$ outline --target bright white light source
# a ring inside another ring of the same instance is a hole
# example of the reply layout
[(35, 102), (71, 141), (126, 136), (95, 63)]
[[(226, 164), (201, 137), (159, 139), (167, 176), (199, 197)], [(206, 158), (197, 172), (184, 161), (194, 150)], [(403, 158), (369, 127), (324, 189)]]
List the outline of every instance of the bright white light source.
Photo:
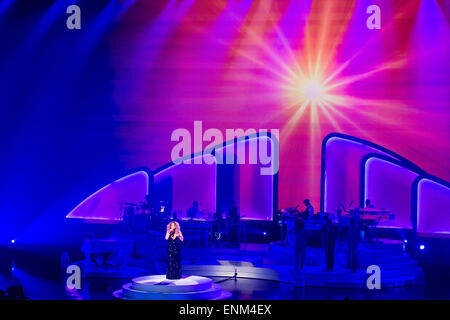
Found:
[(312, 102), (317, 102), (322, 100), (323, 99), (324, 89), (322, 85), (318, 80), (314, 79), (309, 79), (304, 83), (303, 88), (303, 94), (307, 100), (311, 101)]

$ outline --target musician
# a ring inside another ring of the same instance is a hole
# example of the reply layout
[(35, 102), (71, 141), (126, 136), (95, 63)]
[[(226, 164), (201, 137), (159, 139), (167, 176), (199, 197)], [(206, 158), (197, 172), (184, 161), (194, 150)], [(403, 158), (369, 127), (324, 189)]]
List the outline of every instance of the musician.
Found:
[[(364, 240), (370, 241), (374, 238), (376, 242), (376, 233), (375, 228), (378, 222), (379, 221), (372, 221), (372, 223), (367, 223), (362, 225), (361, 232), (361, 238)], [(375, 207), (371, 202), (371, 200), (367, 199), (366, 198), (365, 205), (365, 209), (374, 209)]]
[(304, 266), (306, 255), (307, 241), (307, 237), (304, 223), (303, 219), (299, 218), (298, 217), (295, 221), (295, 228), (294, 226), (295, 234), (295, 269), (298, 269), (300, 267), (301, 271), (302, 270)]
[(228, 218), (227, 216), (228, 224), (228, 230), (229, 238), (228, 236), (229, 241), (232, 245), (233, 246), (239, 246), (239, 224), (240, 216), (238, 212), (238, 207), (237, 207), (235, 202), (233, 201), (231, 206), (228, 211)]
[(179, 223), (175, 221), (171, 221), (167, 226), (166, 234), (165, 239), (168, 240), (168, 258), (166, 278), (169, 279), (181, 279), (181, 259), (180, 252), (181, 244), (184, 240), (183, 236), (181, 232)]
[(218, 221), (222, 221), (223, 219), (223, 211), (217, 211), (219, 212), (215, 212), (213, 215), (213, 220), (217, 222)]
[(223, 220), (223, 212), (221, 211), (217, 211), (219, 212), (215, 212), (213, 216), (213, 223), (212, 228), (213, 234), (212, 238), (214, 242), (218, 241), (221, 237)]
[(331, 220), (328, 216), (325, 224), (324, 224), (322, 229), (323, 235), (323, 240), (325, 256), (326, 271), (332, 271), (334, 266), (335, 244), (336, 246), (337, 234), (338, 234), (337, 227), (333, 225)]
[(231, 223), (236, 223), (238, 222), (240, 217), (239, 218), (238, 207), (235, 205), (237, 204), (233, 201), (231, 206), (228, 211), (228, 217), (227, 217)]
[(350, 219), (350, 225), (348, 229), (348, 248), (347, 263), (347, 267), (351, 269), (351, 272), (356, 272), (358, 264), (357, 251), (358, 244), (360, 240), (360, 222), (357, 215), (352, 215)]
[(338, 241), (341, 242), (345, 240), (348, 233), (347, 229), (349, 227), (341, 223), (341, 219), (345, 214), (344, 208), (342, 204), (338, 207), (337, 213), (336, 215), (339, 222), (338, 225)]
[(193, 206), (187, 210), (187, 217), (189, 217), (191, 219), (197, 218), (196, 217), (199, 212), (199, 205), (198, 201), (193, 201)]
[(125, 207), (123, 218), (123, 225), (124, 227), (126, 232), (132, 232), (135, 224), (134, 222), (135, 208), (131, 206), (126, 206), (128, 207)]
[(144, 200), (143, 207), (145, 209), (149, 209), (149, 211), (152, 207), (152, 203), (150, 195), (146, 195), (145, 198), (145, 202)]
[(314, 212), (314, 209), (310, 202), (311, 201), (307, 198), (305, 199), (304, 199), (303, 203), (305, 206), (306, 207), (304, 211), (300, 213), (300, 217), (304, 218), (305, 219), (309, 217), (309, 216), (313, 216)]
[(365, 204), (365, 208), (375, 208), (373, 204), (372, 204), (370, 199), (366, 199)]

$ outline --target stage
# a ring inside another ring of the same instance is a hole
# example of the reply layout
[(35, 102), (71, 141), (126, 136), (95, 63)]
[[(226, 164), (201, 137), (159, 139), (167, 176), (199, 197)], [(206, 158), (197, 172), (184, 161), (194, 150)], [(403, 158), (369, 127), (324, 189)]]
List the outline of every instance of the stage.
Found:
[(151, 276), (145, 276), (132, 279), (132, 282), (123, 285), (121, 289), (112, 293), (115, 297), (120, 299), (143, 300), (221, 300), (231, 298), (231, 293), (223, 290), (219, 284), (215, 284), (212, 279), (196, 276), (184, 276), (178, 280), (168, 280), (165, 275), (153, 275)]
[[(139, 273), (117, 275), (124, 269), (102, 268), (83, 277), (81, 290), (63, 290), (66, 279), (65, 273), (61, 271), (60, 278), (55, 279), (52, 272), (47, 275), (45, 271), (53, 263), (43, 262), (30, 266), (30, 257), (22, 257), (14, 262), (14, 270), (5, 271), (0, 277), (0, 284), (6, 285), (16, 278), (23, 286), (31, 299), (99, 299), (103, 300), (116, 299), (211, 299), (224, 298), (233, 300), (246, 299), (268, 300), (273, 299), (327, 299), (340, 300), (345, 298), (356, 299), (432, 299), (438, 297), (450, 296), (450, 292), (439, 290), (439, 284), (425, 281), (422, 270), (414, 259), (403, 251), (403, 246), (397, 241), (389, 241), (384, 244), (360, 244), (361, 267), (354, 273), (345, 267), (345, 244), (338, 245), (335, 268), (330, 272), (325, 271), (323, 263), (324, 253), (322, 248), (308, 248), (306, 265), (303, 270), (295, 270), (292, 263), (293, 253), (285, 246), (277, 244), (241, 244), (241, 248), (184, 248), (182, 255), (183, 286), (183, 292), (169, 292), (171, 282), (164, 284), (165, 259), (160, 260), (158, 264), (146, 265), (149, 259), (144, 256), (130, 260), (129, 267)], [(367, 275), (365, 267), (373, 263), (379, 263), (381, 267), (381, 290), (368, 290), (366, 284)], [(190, 287), (189, 279), (195, 280), (196, 287)], [(41, 268), (43, 274), (36, 273)], [(204, 283), (197, 279), (206, 279)], [(151, 279), (150, 287), (146, 286)]]
[(1, 141), (0, 176), (0, 300), (53, 299), (116, 300), (117, 304), (135, 304), (134, 300), (410, 299), (450, 298), (447, 280), (450, 276), (450, 42), (450, 0), (346, 0), (39, 0), (0, 0), (0, 131)]
[[(410, 256), (405, 250), (405, 243), (399, 240), (379, 239), (377, 243), (360, 243), (358, 247), (358, 267), (354, 273), (347, 266), (347, 244), (338, 241), (335, 251), (335, 263), (332, 271), (325, 271), (325, 253), (323, 248), (307, 247), (305, 265), (302, 270), (294, 268), (294, 249), (283, 242), (278, 242), (267, 244), (251, 244), (241, 243), (238, 248), (216, 247), (186, 247), (182, 249), (182, 273), (188, 276), (217, 277), (233, 279), (239, 278), (272, 281), (289, 284), (298, 287), (314, 287), (350, 289), (367, 289), (368, 267), (375, 265), (382, 270), (380, 287), (385, 288), (403, 287), (423, 284), (423, 272), (417, 261)], [(136, 249), (140, 257), (130, 259), (128, 265), (115, 270), (114, 268), (95, 268), (87, 261), (89, 267), (86, 274), (88, 278), (115, 278), (130, 279), (129, 273), (134, 271), (133, 276), (155, 274), (165, 270), (165, 248), (160, 244), (152, 242), (152, 238), (140, 235), (136, 243)], [(130, 295), (116, 293), (115, 297), (153, 299), (150, 295)], [(124, 288), (123, 292), (133, 292), (133, 289), (140, 288), (139, 284), (133, 283)], [(156, 276), (154, 282), (162, 281), (162, 276)], [(153, 295), (157, 294), (152, 289)], [(153, 245), (149, 246), (150, 241)]]
[[(369, 265), (378, 265), (382, 270), (381, 284), (382, 288), (406, 286), (423, 283), (423, 272), (417, 262), (403, 251), (403, 245), (401, 241), (383, 240), (387, 243), (369, 244), (361, 244), (359, 250), (360, 266), (354, 274), (346, 266), (346, 254), (347, 248), (339, 245), (336, 249), (335, 268), (331, 271), (325, 271), (325, 260), (324, 248), (307, 248), (306, 266), (301, 270), (294, 268), (292, 249), (275, 245), (243, 245), (240, 250), (227, 249), (223, 250), (206, 250), (187, 253), (191, 255), (198, 254), (199, 257), (207, 256), (209, 261), (201, 258), (197, 259), (187, 260), (183, 268), (184, 274), (200, 274), (206, 276), (234, 277), (235, 272), (237, 277), (268, 280), (288, 283), (297, 286), (332, 288), (367, 288), (366, 282), (368, 275), (366, 270)], [(214, 257), (218, 260), (213, 261)]]

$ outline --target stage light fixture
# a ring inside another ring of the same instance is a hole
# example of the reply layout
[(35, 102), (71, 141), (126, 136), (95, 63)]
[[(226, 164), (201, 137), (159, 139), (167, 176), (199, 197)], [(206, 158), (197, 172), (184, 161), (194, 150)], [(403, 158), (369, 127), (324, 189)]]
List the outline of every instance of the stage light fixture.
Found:
[(419, 247), (419, 248), (422, 252), (425, 248), (425, 247), (422, 243)]
[(15, 239), (12, 239), (11, 242), (11, 244), (15, 244)]

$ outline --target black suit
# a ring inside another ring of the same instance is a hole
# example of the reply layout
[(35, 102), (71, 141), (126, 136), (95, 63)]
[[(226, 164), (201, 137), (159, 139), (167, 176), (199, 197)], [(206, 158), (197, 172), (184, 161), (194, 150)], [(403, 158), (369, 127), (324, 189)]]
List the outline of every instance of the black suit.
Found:
[(354, 273), (356, 270), (358, 265), (357, 250), (358, 245), (360, 238), (360, 228), (358, 219), (356, 217), (352, 217), (350, 220), (350, 225), (348, 229), (348, 259), (347, 257), (348, 263), (348, 268), (350, 268)]
[(229, 210), (228, 215), (228, 221), (229, 231), (228, 229), (229, 236), (228, 234), (229, 242), (234, 246), (239, 246), (239, 221), (240, 217), (239, 216), (238, 209), (236, 206), (232, 206)]
[(337, 234), (338, 234), (336, 226), (332, 224), (331, 220), (328, 220), (324, 225), (322, 230), (323, 232), (323, 241), (325, 253), (325, 256), (326, 270), (329, 271), (333, 270), (334, 264), (335, 246), (337, 238)]
[(299, 219), (296, 219), (294, 228), (295, 232), (295, 266), (296, 270), (299, 266), (301, 270), (303, 268), (305, 262), (307, 242), (306, 231), (304, 228), (304, 224), (303, 220)]

